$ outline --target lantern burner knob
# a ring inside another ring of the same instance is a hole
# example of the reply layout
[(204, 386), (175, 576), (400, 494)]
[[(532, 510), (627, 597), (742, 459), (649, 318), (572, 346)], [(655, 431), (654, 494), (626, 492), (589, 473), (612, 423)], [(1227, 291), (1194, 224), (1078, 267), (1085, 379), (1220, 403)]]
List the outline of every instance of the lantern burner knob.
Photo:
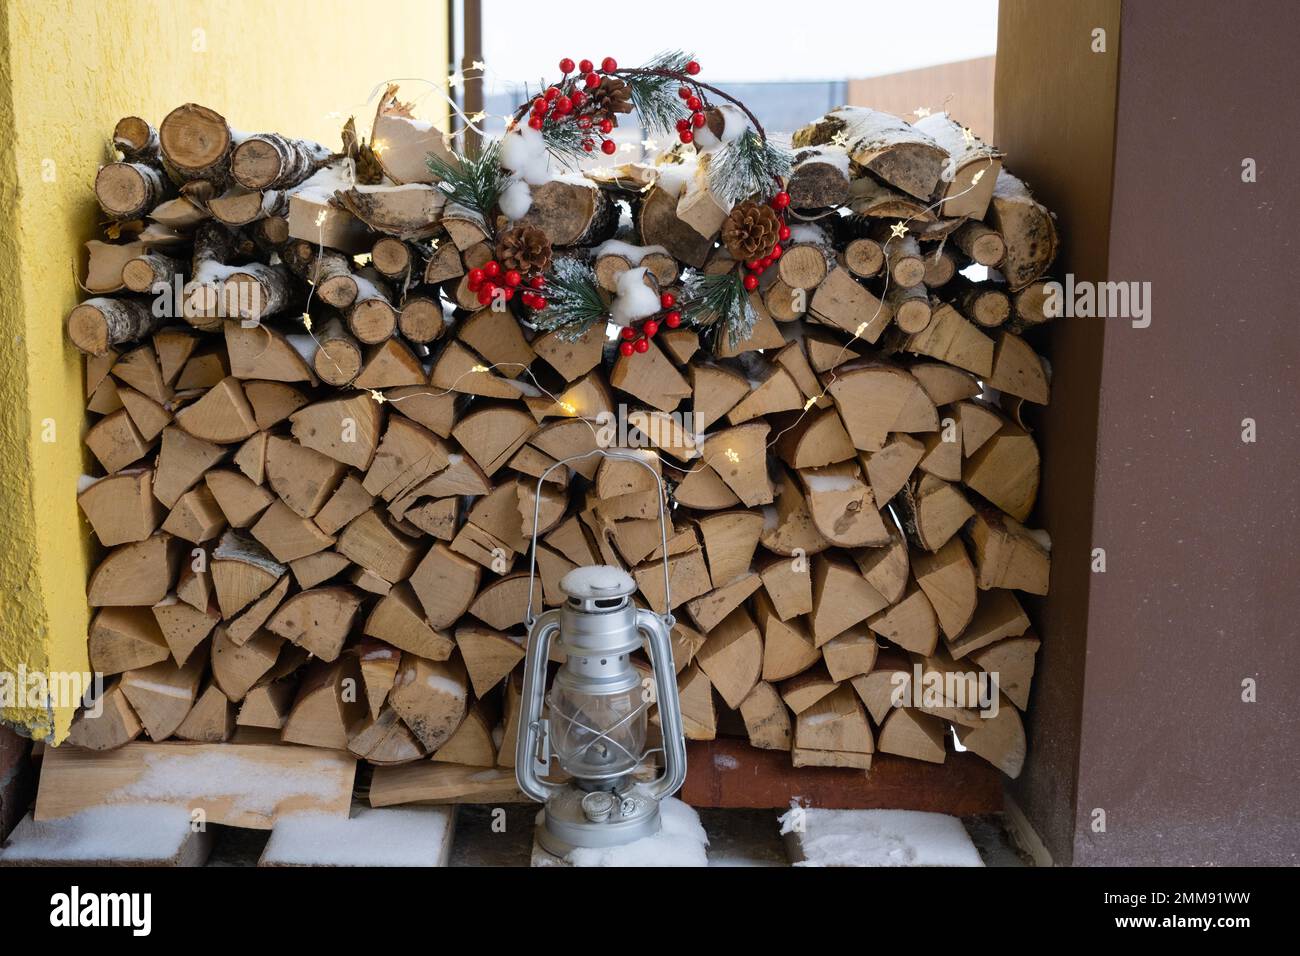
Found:
[(609, 609), (622, 606), (628, 597), (636, 591), (636, 582), (627, 572), (615, 567), (602, 565), (575, 568), (561, 579), (560, 588), (569, 598), (572, 605), (585, 609)]

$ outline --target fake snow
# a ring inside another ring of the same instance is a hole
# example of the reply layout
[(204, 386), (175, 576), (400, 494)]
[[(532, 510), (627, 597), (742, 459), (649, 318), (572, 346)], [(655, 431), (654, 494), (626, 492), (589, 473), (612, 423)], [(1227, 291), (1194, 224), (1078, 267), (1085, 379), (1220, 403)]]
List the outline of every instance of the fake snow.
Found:
[(577, 867), (703, 867), (708, 865), (706, 850), (708, 839), (695, 810), (677, 798), (668, 798), (660, 803), (661, 829), (657, 834), (621, 846), (608, 848), (576, 848), (564, 859)]
[(0, 859), (10, 863), (28, 860), (81, 861), (165, 861), (176, 855), (190, 833), (191, 819), (189, 811), (182, 807), (130, 805), (93, 807), (59, 819), (37, 822), (28, 817), (11, 834), (8, 845), (0, 851)]
[(739, 766), (739, 762), (736, 757), (726, 754), (715, 754), (713, 757), (713, 764), (715, 768), (722, 770), (736, 770)]
[(522, 180), (517, 180), (505, 189), (501, 194), (498, 202), (502, 213), (509, 219), (513, 221), (523, 218), (531, 208), (532, 198), (530, 185)]
[(351, 189), (356, 185), (353, 163), (350, 159), (346, 159), (322, 168), (299, 185), (289, 190), (288, 194), (304, 200), (322, 204), (330, 204), (336, 191)]
[(800, 152), (800, 165), (807, 163), (822, 163), (834, 166), (846, 176), (850, 177), (850, 159), (848, 153), (843, 147), (832, 145), (823, 145)]
[(734, 142), (752, 127), (748, 118), (741, 109), (733, 104), (725, 103), (717, 107), (725, 121), (721, 136), (714, 136), (708, 126), (702, 127), (694, 132), (694, 142), (699, 152), (711, 152), (721, 145)]
[(524, 124), (520, 124), (501, 140), (500, 165), (531, 185), (543, 185), (552, 179), (549, 155), (541, 132)]
[(618, 277), (616, 296), (610, 308), (611, 319), (616, 325), (627, 326), (633, 322), (651, 316), (661, 309), (660, 296), (645, 284), (646, 267), (639, 267), (627, 270)]
[(854, 476), (845, 475), (818, 474), (814, 472), (803, 472), (802, 477), (808, 488), (812, 493), (855, 491), (863, 488), (862, 482)]
[(442, 865), (451, 833), (452, 810), (441, 807), (406, 807), (374, 808), (362, 807), (350, 818), (311, 813), (285, 815), (276, 822), (262, 857), (262, 864), (277, 864), (329, 866), (376, 866), (431, 867)]
[(200, 800), (208, 803), (229, 798), (233, 812), (271, 815), (283, 801), (297, 797), (323, 801), (339, 798), (340, 785), (337, 778), (307, 772), (289, 773), (280, 764), (271, 764), (229, 754), (210, 752), (187, 754), (176, 748), (168, 748), (166, 752), (146, 756), (146, 769), (134, 781), (108, 794), (110, 800), (121, 803), (168, 803)]
[(668, 254), (666, 248), (661, 245), (639, 246), (615, 239), (610, 239), (597, 246), (593, 251), (593, 258), (598, 259), (603, 256), (612, 255), (619, 256), (625, 259), (634, 267), (638, 267), (645, 256), (653, 254)]
[(824, 230), (819, 226), (801, 223), (790, 226), (791, 242), (813, 243), (821, 245), (829, 245), (829, 240)]
[(804, 858), (797, 866), (922, 867), (982, 867), (983, 862), (959, 819), (949, 815), (905, 810), (831, 810), (794, 807), (779, 818), (782, 835), (793, 832), (801, 823), (804, 830), (796, 836)]
[(456, 682), (446, 677), (432, 673), (426, 679), (427, 686), (434, 691), (455, 698), (464, 696), (464, 688)]
[(666, 164), (656, 167), (657, 171), (655, 185), (674, 198), (679, 197), (687, 184), (694, 178), (697, 166), (693, 156), (690, 161), (676, 164)]

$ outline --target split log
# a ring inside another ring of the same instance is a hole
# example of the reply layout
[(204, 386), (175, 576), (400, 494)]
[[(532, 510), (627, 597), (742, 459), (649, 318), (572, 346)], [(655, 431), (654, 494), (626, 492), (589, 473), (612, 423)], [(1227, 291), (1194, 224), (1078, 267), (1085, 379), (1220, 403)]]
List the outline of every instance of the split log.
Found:
[(235, 181), (248, 190), (284, 190), (300, 184), (330, 159), (331, 153), (326, 147), (305, 140), (288, 138), (276, 133), (257, 133), (242, 139), (232, 152), (230, 163), (230, 172)]
[(846, 138), (846, 152), (856, 164), (908, 194), (927, 201), (935, 193), (948, 155), (928, 134), (891, 115), (863, 107), (842, 107), (827, 114), (821, 120), (795, 131), (791, 142), (797, 147), (828, 144), (840, 133)]

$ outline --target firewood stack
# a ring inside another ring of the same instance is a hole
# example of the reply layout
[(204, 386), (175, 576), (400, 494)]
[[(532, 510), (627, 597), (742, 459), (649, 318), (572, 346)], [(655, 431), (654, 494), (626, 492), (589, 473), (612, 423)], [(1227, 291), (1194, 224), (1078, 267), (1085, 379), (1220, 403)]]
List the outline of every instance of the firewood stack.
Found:
[[(381, 769), (420, 761), (424, 775), (513, 764), (534, 505), (540, 504), (539, 606), (560, 603), (559, 580), (573, 567), (606, 562), (631, 572), (644, 605), (664, 611), (656, 484), (635, 464), (591, 457), (537, 479), (556, 461), (603, 445), (643, 447), (670, 490), (669, 556), (676, 659), (688, 738), (745, 733), (755, 747), (790, 750), (793, 765), (869, 768), (876, 752), (942, 763), (950, 737), (1015, 777), (1025, 756), (1022, 722), (1038, 647), (1021, 596), (1047, 593), (1050, 543), (1029, 522), (1039, 481), (1039, 456), (1024, 405), (1048, 402), (1049, 369), (1024, 336), (1046, 319), (1044, 275), (1056, 252), (1055, 220), (987, 147), (941, 113), (913, 124), (863, 108), (842, 108), (796, 132), (788, 193), (798, 226), (750, 299), (758, 319), (738, 345), (687, 326), (662, 330), (644, 353), (621, 355), (598, 324), (573, 342), (476, 301), (467, 274), (495, 257), (484, 220), (446, 202), (423, 159), (446, 150), (441, 137), (388, 101), (372, 130), (373, 151), (346, 130), (344, 153), (274, 133), (236, 134), (216, 111), (190, 104), (171, 112), (157, 129), (132, 116), (114, 131), (122, 159), (103, 168), (94, 182), (109, 236), (89, 244), (88, 298), (68, 316), (69, 339), (86, 355), (87, 443), (103, 475), (84, 479), (78, 502), (104, 552), (89, 581), (91, 666), (109, 676), (103, 717), (74, 721), (71, 743), (103, 751), (139, 738), (223, 742), (260, 730), (288, 743), (347, 750)], [(544, 229), (560, 255), (588, 258), (603, 290), (637, 267), (658, 294), (678, 289), (686, 268), (714, 274), (738, 267), (717, 239), (727, 211), (697, 182), (666, 165), (626, 167), (535, 188), (525, 220)], [(974, 690), (981, 672), (998, 674), (998, 715), (981, 714)], [(938, 694), (891, 704), (896, 678), (940, 686)], [(990, 269), (979, 282), (962, 275), (974, 263)]]

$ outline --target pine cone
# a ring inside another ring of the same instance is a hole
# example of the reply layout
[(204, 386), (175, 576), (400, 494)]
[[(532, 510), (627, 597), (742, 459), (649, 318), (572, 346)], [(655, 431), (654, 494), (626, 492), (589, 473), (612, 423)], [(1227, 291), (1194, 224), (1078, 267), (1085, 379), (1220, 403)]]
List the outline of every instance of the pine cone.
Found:
[(496, 259), (505, 270), (516, 270), (526, 275), (534, 270), (543, 271), (549, 266), (552, 254), (552, 248), (548, 237), (542, 229), (532, 226), (520, 226), (507, 231), (500, 236), (496, 249)]
[(762, 258), (768, 254), (777, 242), (780, 225), (777, 215), (769, 206), (751, 202), (744, 202), (735, 207), (722, 226), (721, 239), (729, 254), (737, 261), (745, 261)]
[(621, 79), (614, 77), (605, 77), (591, 95), (595, 112), (599, 117), (609, 119), (616, 127), (618, 123), (616, 114), (632, 112), (631, 94), (627, 84)]

